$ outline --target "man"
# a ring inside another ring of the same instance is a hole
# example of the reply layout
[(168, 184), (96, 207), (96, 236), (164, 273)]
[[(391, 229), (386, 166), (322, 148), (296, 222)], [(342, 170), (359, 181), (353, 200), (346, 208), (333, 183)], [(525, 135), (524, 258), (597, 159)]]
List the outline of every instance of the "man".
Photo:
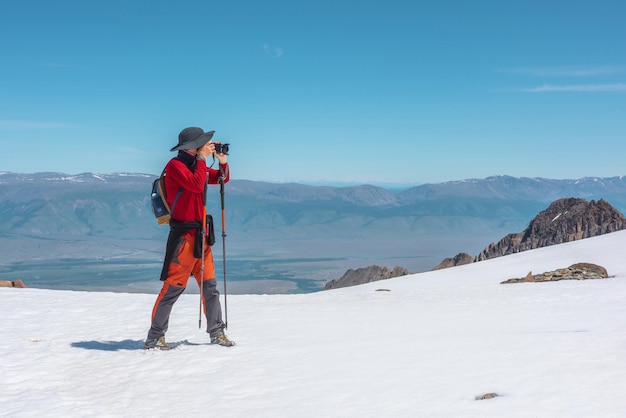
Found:
[[(224, 182), (229, 181), (229, 168), (226, 154), (215, 152), (215, 143), (211, 142), (214, 131), (206, 132), (197, 127), (190, 127), (182, 130), (179, 135), (178, 142), (170, 151), (178, 151), (178, 156), (169, 161), (165, 170), (165, 186), (168, 204), (171, 209), (170, 231), (166, 247), (166, 252), (161, 277), (164, 282), (153, 309), (151, 326), (143, 348), (150, 349), (154, 348), (165, 349), (169, 348), (165, 340), (171, 310), (175, 302), (184, 291), (190, 275), (194, 276), (199, 285), (203, 296), (202, 303), (207, 322), (207, 331), (210, 335), (210, 343), (228, 347), (233, 346), (234, 342), (225, 335), (219, 293), (217, 289), (211, 246), (205, 241), (208, 236), (203, 230), (203, 218), (205, 214), (205, 196), (207, 184), (218, 184), (221, 176)], [(219, 162), (219, 169), (207, 168), (206, 158), (213, 155)]]

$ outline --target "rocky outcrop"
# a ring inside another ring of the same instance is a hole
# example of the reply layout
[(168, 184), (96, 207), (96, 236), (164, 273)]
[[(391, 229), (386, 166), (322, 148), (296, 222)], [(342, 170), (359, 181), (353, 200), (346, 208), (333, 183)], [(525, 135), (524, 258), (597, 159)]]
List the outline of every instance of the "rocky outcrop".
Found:
[(325, 285), (324, 290), (346, 287), (397, 277), (411, 274), (409, 271), (401, 267), (396, 267), (392, 270), (385, 266), (374, 265), (365, 268), (353, 269), (349, 269), (341, 278), (332, 280)]
[(481, 395), (475, 397), (476, 400), (486, 400), (495, 398), (499, 396), (501, 396), (496, 393), (495, 393), (491, 392), (493, 393), (488, 393)]
[(501, 282), (501, 284), (539, 282), (544, 282), (566, 280), (577, 280), (600, 279), (608, 278), (608, 272), (604, 267), (590, 263), (577, 263), (569, 267), (534, 275), (530, 272), (524, 278), (514, 278)]
[(17, 279), (12, 281), (6, 280), (0, 280), (0, 287), (8, 287), (23, 288), (27, 288), (21, 279)]
[(474, 262), (474, 257), (469, 254), (465, 253), (460, 253), (455, 256), (451, 258), (446, 258), (431, 270), (437, 270), (471, 263)]
[(571, 198), (566, 198), (555, 201), (545, 210), (539, 213), (531, 222), (529, 226), (525, 231), (515, 234), (509, 234), (497, 243), (492, 243), (476, 256), (475, 261), (480, 261), (514, 253), (587, 238), (621, 230), (626, 229), (626, 218), (606, 201), (602, 200), (589, 202), (585, 199)]
[(626, 229), (626, 219), (624, 215), (604, 200), (595, 201), (576, 198), (564, 198), (554, 202), (545, 210), (539, 213), (530, 223), (527, 229), (519, 233), (513, 233), (506, 236), (498, 242), (490, 244), (470, 262), (467, 254), (461, 253), (453, 258), (446, 258), (432, 270), (450, 267), (493, 258), (524, 251), (577, 240)]

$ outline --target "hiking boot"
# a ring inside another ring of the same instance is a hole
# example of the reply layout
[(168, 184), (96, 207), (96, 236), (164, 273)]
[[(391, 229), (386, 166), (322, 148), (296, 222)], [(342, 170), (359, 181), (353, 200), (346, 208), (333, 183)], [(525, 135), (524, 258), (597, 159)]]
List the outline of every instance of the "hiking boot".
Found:
[(235, 342), (228, 339), (228, 337), (222, 332), (211, 337), (211, 344), (216, 344), (227, 347), (235, 346)]
[(166, 343), (165, 338), (164, 336), (161, 337), (157, 339), (153, 338), (145, 340), (144, 349), (151, 349), (156, 348), (162, 350), (169, 350), (170, 346)]

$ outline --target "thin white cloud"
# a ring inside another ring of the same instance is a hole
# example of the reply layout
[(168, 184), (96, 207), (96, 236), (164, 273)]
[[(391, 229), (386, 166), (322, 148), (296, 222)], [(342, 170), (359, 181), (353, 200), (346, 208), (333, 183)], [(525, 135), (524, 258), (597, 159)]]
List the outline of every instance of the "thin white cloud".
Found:
[(269, 56), (273, 58), (279, 58), (283, 55), (283, 51), (282, 48), (278, 47), (271, 46), (270, 44), (266, 43), (263, 46), (265, 53)]
[(618, 66), (565, 66), (561, 67), (521, 67), (501, 70), (504, 72), (522, 75), (538, 77), (577, 77), (600, 76), (610, 75), (624, 73), (626, 72), (626, 67)]
[(553, 92), (626, 92), (626, 83), (617, 83), (615, 84), (597, 84), (575, 85), (554, 85), (546, 84), (536, 87), (524, 89), (518, 89), (517, 91), (536, 93)]
[(0, 129), (61, 129), (72, 128), (76, 126), (67, 123), (57, 122), (36, 121), (18, 120), (0, 120)]

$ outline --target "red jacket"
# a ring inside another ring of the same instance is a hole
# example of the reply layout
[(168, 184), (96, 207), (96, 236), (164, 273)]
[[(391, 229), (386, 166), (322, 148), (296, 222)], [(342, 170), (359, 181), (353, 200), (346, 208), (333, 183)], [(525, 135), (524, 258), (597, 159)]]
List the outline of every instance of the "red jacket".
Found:
[[(168, 162), (166, 168), (165, 185), (168, 203), (171, 208), (180, 188), (183, 189), (177, 201), (172, 214), (173, 218), (179, 221), (201, 221), (204, 213), (204, 199), (203, 195), (205, 183), (212, 184), (218, 184), (221, 173), (219, 169), (208, 168), (205, 161), (200, 159), (196, 161), (195, 171), (193, 172), (186, 166), (184, 162), (177, 158), (174, 158)], [(220, 167), (225, 176), (224, 183), (228, 182), (230, 176), (228, 164), (220, 164)]]

